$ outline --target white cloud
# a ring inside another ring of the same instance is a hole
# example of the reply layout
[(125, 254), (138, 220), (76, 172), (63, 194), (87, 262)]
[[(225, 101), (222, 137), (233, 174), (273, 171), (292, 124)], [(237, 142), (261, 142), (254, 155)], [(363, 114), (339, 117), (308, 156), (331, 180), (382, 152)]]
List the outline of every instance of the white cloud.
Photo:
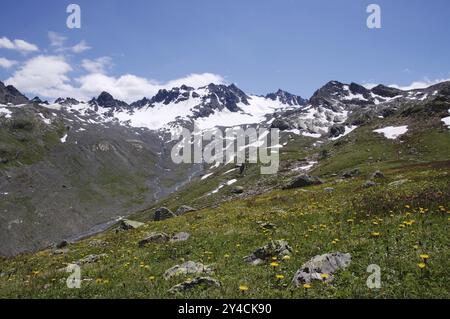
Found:
[(70, 48), (71, 51), (75, 53), (81, 53), (90, 49), (91, 49), (91, 47), (87, 45), (86, 41), (82, 40), (81, 42)]
[(91, 48), (84, 39), (82, 41), (75, 45), (70, 47), (62, 47), (62, 46), (56, 49), (55, 52), (59, 53), (68, 52), (76, 53), (76, 54), (84, 52), (90, 49), (92, 49)]
[(112, 94), (115, 98), (123, 100), (129, 103), (145, 97), (152, 97), (162, 88), (170, 89), (175, 86), (180, 86), (183, 84), (197, 88), (212, 83), (220, 84), (225, 83), (224, 77), (210, 73), (196, 74), (191, 74), (185, 77), (164, 83), (130, 74), (126, 74), (118, 77), (108, 75), (97, 71), (104, 71), (107, 66), (112, 63), (110, 58), (105, 57), (94, 60), (84, 60), (81, 65), (90, 72), (72, 80), (68, 75), (73, 69), (63, 56), (50, 55), (50, 56), (39, 55), (28, 60), (8, 79), (5, 82), (14, 86), (24, 93), (32, 95), (38, 95), (44, 98), (73, 97), (82, 100), (88, 100), (93, 97), (98, 95), (103, 91), (107, 91)]
[(8, 79), (5, 82), (14, 86), (24, 93), (31, 93), (35, 95), (39, 95), (45, 97), (65, 96), (67, 94), (75, 94), (79, 96), (72, 86), (70, 84), (70, 80), (67, 75), (73, 68), (67, 63), (63, 57), (59, 56), (41, 56), (34, 57), (27, 61)]
[(76, 81), (80, 85), (79, 90), (85, 95), (89, 97), (93, 97), (104, 91), (108, 92), (118, 99), (123, 100), (129, 103), (145, 97), (152, 97), (161, 89), (169, 89), (183, 85), (182, 84), (196, 88), (207, 85), (211, 83), (221, 84), (225, 83), (224, 77), (210, 73), (196, 74), (192, 74), (182, 78), (170, 81), (166, 83), (160, 83), (154, 80), (144, 78), (129, 74), (118, 77), (109, 76), (104, 74), (94, 73), (77, 78)]
[(61, 35), (55, 32), (50, 31), (49, 33), (48, 31), (48, 35), (51, 45), (51, 46), (58, 47), (62, 47), (67, 39), (67, 37)]
[(16, 50), (22, 53), (25, 53), (39, 51), (39, 48), (35, 45), (20, 39), (11, 40), (6, 37), (2, 37), (1, 39), (0, 37), (0, 48), (10, 49), (12, 50)]
[(112, 59), (109, 57), (104, 56), (106, 57), (101, 57), (93, 60), (87, 59), (82, 60), (82, 64), (81, 64), (84, 69), (90, 73), (105, 73), (107, 69), (111, 67), (112, 65)]
[(0, 67), (5, 68), (9, 68), (17, 64), (17, 61), (11, 60), (1, 57), (0, 58)]
[(442, 83), (440, 82), (450, 81), (450, 78), (444, 79), (438, 79), (430, 80), (429, 78), (425, 77), (424, 79), (419, 81), (415, 81), (408, 85), (404, 86), (403, 86), (396, 84), (391, 84), (388, 86), (395, 88), (403, 90), (410, 90), (426, 88), (435, 84)]
[[(392, 84), (388, 85), (389, 87), (396, 88), (402, 90), (410, 90), (427, 88), (428, 87), (442, 82), (449, 81), (450, 81), (450, 78), (444, 79), (438, 79), (430, 80), (429, 78), (425, 77), (423, 80), (415, 81), (408, 85), (404, 85)], [(379, 85), (380, 84), (367, 82), (362, 85), (366, 88), (369, 89), (375, 88), (374, 87)]]

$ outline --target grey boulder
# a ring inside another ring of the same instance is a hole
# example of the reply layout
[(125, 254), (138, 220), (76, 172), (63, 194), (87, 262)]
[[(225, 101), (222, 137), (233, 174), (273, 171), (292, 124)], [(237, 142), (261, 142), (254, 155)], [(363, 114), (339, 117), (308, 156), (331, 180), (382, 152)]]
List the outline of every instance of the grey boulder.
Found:
[(257, 249), (250, 255), (245, 257), (244, 261), (252, 265), (258, 265), (263, 263), (269, 260), (273, 257), (283, 257), (287, 255), (292, 255), (292, 249), (285, 240), (276, 240), (270, 242), (264, 246)]
[(333, 274), (337, 271), (345, 268), (349, 266), (351, 262), (351, 254), (337, 252), (335, 253), (319, 255), (314, 257), (306, 263), (298, 270), (294, 276), (293, 280), (293, 284), (298, 287), (306, 283), (310, 283), (314, 280), (327, 281), (331, 281), (333, 278)]
[(282, 188), (285, 189), (291, 189), (304, 187), (308, 186), (317, 185), (323, 184), (323, 181), (317, 177), (312, 176), (304, 174), (294, 178), (287, 184)]
[(347, 179), (359, 176), (360, 175), (360, 171), (359, 168), (354, 168), (356, 169), (353, 169), (344, 173), (342, 176), (343, 178)]
[(186, 213), (196, 211), (196, 209), (189, 206), (184, 205), (180, 207), (176, 210), (175, 215), (180, 216), (186, 214)]
[(190, 261), (189, 261), (180, 265), (176, 265), (165, 271), (163, 275), (164, 279), (168, 280), (169, 279), (173, 277), (184, 275), (191, 275), (210, 274), (214, 271), (213, 270), (212, 266), (204, 265), (201, 263)]
[(170, 236), (165, 233), (161, 232), (151, 232), (147, 237), (140, 241), (139, 240), (138, 246), (142, 248), (143, 247), (150, 243), (162, 243), (167, 242), (170, 240)]
[(369, 188), (373, 187), (377, 185), (376, 183), (370, 180), (368, 181), (366, 181), (363, 185), (364, 188)]
[(161, 221), (178, 216), (169, 209), (165, 207), (160, 207), (162, 208), (157, 209), (154, 214), (154, 221)]
[(381, 179), (385, 177), (383, 172), (379, 170), (376, 171), (371, 175), (371, 179)]
[(175, 234), (168, 240), (172, 243), (186, 241), (189, 239), (190, 235), (189, 233), (185, 232), (180, 232)]
[(201, 287), (206, 289), (211, 287), (220, 288), (221, 286), (220, 282), (217, 280), (210, 277), (198, 277), (191, 280), (188, 280), (182, 283), (176, 285), (171, 288), (168, 292), (169, 294), (173, 294), (182, 293), (191, 289)]
[(144, 223), (126, 219), (122, 219), (118, 224), (118, 229), (128, 231), (126, 230), (131, 230), (136, 229), (146, 224), (144, 224)]

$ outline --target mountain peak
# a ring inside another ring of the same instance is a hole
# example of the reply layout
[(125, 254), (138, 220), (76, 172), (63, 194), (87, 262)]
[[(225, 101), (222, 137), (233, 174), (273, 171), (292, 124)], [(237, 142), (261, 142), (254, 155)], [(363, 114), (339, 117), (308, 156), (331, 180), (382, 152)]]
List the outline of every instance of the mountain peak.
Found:
[(62, 98), (60, 97), (55, 100), (54, 103), (62, 105), (77, 105), (81, 103), (79, 101), (75, 99), (70, 97)]
[(302, 98), (301, 96), (294, 95), (288, 92), (281, 89), (278, 89), (275, 93), (271, 93), (266, 95), (266, 98), (274, 101), (278, 99), (278, 100), (284, 104), (287, 104), (291, 106), (297, 105), (301, 106), (306, 104), (307, 100)]
[(371, 90), (373, 93), (383, 97), (389, 97), (391, 98), (402, 94), (403, 92), (402, 90), (395, 88), (389, 87), (381, 84), (375, 87)]
[(4, 104), (11, 103), (16, 105), (19, 104), (24, 104), (29, 102), (29, 99), (13, 86), (11, 85), (5, 86), (4, 82), (0, 82), (0, 104)]
[(116, 109), (125, 109), (129, 108), (129, 105), (125, 102), (118, 100), (117, 100), (109, 93), (105, 91), (104, 91), (95, 99), (93, 99), (88, 103), (107, 108)]
[(34, 98), (30, 100), (33, 103), (39, 104), (43, 104), (47, 105), (49, 104), (48, 101), (42, 101), (40, 97), (36, 96)]

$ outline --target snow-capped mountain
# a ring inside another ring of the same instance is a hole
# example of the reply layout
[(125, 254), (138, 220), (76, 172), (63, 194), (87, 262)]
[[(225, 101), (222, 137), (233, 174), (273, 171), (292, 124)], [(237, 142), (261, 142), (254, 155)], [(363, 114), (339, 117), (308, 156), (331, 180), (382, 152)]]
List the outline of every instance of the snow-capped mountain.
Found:
[[(147, 97), (130, 104), (116, 99), (108, 92), (104, 92), (87, 102), (81, 102), (71, 98), (60, 98), (48, 106), (37, 97), (31, 101), (51, 109), (59, 109), (74, 115), (80, 122), (104, 125), (113, 123), (136, 128), (143, 128), (156, 131), (168, 131), (181, 126), (189, 128), (209, 129), (215, 127), (230, 127), (242, 125), (263, 125), (306, 136), (318, 137), (326, 135), (335, 138), (349, 132), (369, 119), (386, 116), (394, 110), (398, 104), (411, 103), (425, 103), (441, 94), (445, 94), (449, 86), (448, 81), (423, 89), (404, 91), (382, 85), (369, 89), (355, 83), (346, 84), (336, 81), (330, 81), (315, 92), (309, 100), (282, 90), (262, 96), (247, 94), (235, 85), (223, 85), (211, 84), (205, 87), (195, 88), (186, 86), (176, 87), (169, 90), (160, 90), (155, 96)], [(26, 102), (26, 98), (13, 88), (8, 86), (9, 93), (3, 93), (8, 100)], [(2, 83), (2, 92), (7, 90)]]
[(95, 98), (88, 102), (80, 102), (71, 98), (58, 98), (50, 108), (62, 108), (70, 112), (79, 114), (81, 119), (89, 120), (98, 123), (116, 122), (133, 127), (141, 127), (153, 130), (165, 129), (182, 125), (197, 126), (201, 129), (205, 129), (220, 126), (233, 126), (247, 124), (257, 124), (265, 121), (270, 114), (281, 111), (301, 107), (306, 103), (305, 99), (281, 90), (265, 97), (253, 95), (248, 95), (233, 84), (228, 86), (211, 84), (207, 86), (195, 89), (191, 87), (183, 86), (167, 90), (161, 90), (154, 96), (148, 99), (147, 97), (130, 104), (115, 99), (107, 92), (101, 93), (99, 97)]
[(355, 83), (346, 84), (335, 81), (330, 81), (314, 93), (304, 107), (284, 111), (274, 114), (272, 121), (272, 127), (309, 136), (318, 137), (325, 135), (334, 138), (347, 134), (359, 126), (375, 118), (382, 118), (388, 116), (397, 110), (399, 105), (422, 105), (441, 96), (449, 96), (450, 82), (445, 82), (434, 85), (427, 88), (404, 91), (382, 85), (369, 89)]

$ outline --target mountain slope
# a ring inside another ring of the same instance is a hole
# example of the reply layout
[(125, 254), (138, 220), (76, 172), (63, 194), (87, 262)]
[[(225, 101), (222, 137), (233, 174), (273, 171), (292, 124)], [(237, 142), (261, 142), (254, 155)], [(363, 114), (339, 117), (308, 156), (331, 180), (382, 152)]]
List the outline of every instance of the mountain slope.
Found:
[[(445, 298), (450, 292), (448, 270), (449, 251), (448, 220), (450, 209), (449, 175), (450, 171), (450, 131), (440, 118), (450, 109), (449, 97), (442, 96), (423, 104), (402, 104), (390, 115), (364, 124), (339, 139), (305, 137), (287, 132), (283, 134), (283, 141), (290, 141), (281, 150), (282, 168), (277, 175), (269, 177), (259, 175), (258, 164), (249, 165), (242, 175), (232, 165), (209, 169), (213, 174), (203, 179), (197, 179), (155, 206), (165, 205), (174, 210), (187, 203), (200, 210), (160, 222), (151, 221), (156, 209), (149, 209), (133, 217), (147, 223), (140, 228), (116, 233), (114, 229), (70, 245), (64, 253), (49, 250), (0, 261), (0, 297), (33, 297), (56, 298), (72, 297), (95, 298), (386, 298)], [(336, 251), (351, 253), (352, 259), (349, 268), (339, 271), (330, 282), (314, 281), (309, 288), (295, 287), (291, 281), (297, 270), (313, 256)], [(207, 275), (221, 282), (221, 288), (199, 287), (173, 295), (169, 292), (170, 288), (188, 279), (193, 275), (181, 275), (165, 280), (163, 275), (170, 267), (191, 261), (214, 265), (214, 272)], [(258, 266), (248, 265), (243, 258), (271, 240), (286, 240), (293, 249), (290, 258), (278, 257), (273, 265), (270, 260)], [(66, 289), (67, 274), (57, 269), (92, 254), (107, 254), (95, 262), (82, 266), (82, 283), (80, 289)], [(153, 243), (141, 248), (138, 243), (152, 232), (163, 232), (170, 235), (180, 232), (187, 232), (191, 235), (187, 241), (175, 243)], [(322, 178), (325, 184), (289, 190), (280, 189), (284, 184), (304, 171)], [(379, 265), (382, 272), (381, 289), (370, 289), (366, 286), (368, 265)], [(408, 131), (394, 140), (374, 131), (381, 128), (406, 126)], [(368, 188), (365, 183), (380, 169), (384, 176), (373, 179), (377, 184)], [(216, 193), (206, 196), (220, 184), (235, 179), (235, 184), (223, 187)], [(358, 167), (360, 174), (348, 179), (341, 176)], [(235, 186), (243, 186), (243, 194), (232, 194)], [(417, 267), (424, 262), (422, 256), (428, 256), (424, 269)], [(245, 292), (239, 290), (242, 285), (249, 287)]]
[[(431, 128), (447, 131), (443, 120), (449, 116), (449, 82), (443, 83), (425, 89), (404, 91), (379, 86), (369, 90), (356, 84), (348, 85), (333, 81), (317, 91), (309, 101), (280, 90), (265, 97), (246, 94), (235, 86), (213, 85), (196, 89), (184, 86), (170, 90), (162, 90), (155, 96), (130, 104), (117, 100), (106, 92), (88, 102), (81, 102), (71, 98), (58, 99), (52, 104), (35, 102), (24, 105), (0, 105), (0, 208), (4, 213), (0, 216), (1, 239), (0, 254), (8, 255), (42, 248), (64, 239), (74, 239), (103, 230), (120, 217), (148, 208), (175, 191), (180, 191), (166, 200), (170, 207), (179, 205), (181, 200), (199, 207), (214, 205), (219, 200), (261, 194), (268, 191), (290, 176), (310, 169), (322, 175), (342, 173), (343, 168), (365, 164), (349, 138), (363, 131), (374, 139), (374, 153), (367, 158), (394, 161), (402, 154), (412, 154), (411, 159), (419, 162), (437, 160), (418, 156), (423, 153), (420, 137), (413, 147), (387, 143), (374, 130), (389, 127), (407, 126), (407, 136), (417, 131), (427, 137), (423, 145), (431, 147), (433, 138), (444, 148), (446, 140), (436, 136), (431, 138), (427, 131)], [(233, 164), (207, 166), (200, 165), (174, 165), (170, 158), (171, 147), (175, 143), (169, 134), (181, 126), (191, 128), (195, 125), (202, 129), (210, 129), (216, 126), (236, 126), (277, 127), (282, 129), (281, 152), (282, 159), (280, 175), (260, 177), (258, 165), (248, 165), (242, 177)], [(242, 186), (246, 188), (242, 195), (231, 194), (234, 186)], [(9, 88), (19, 100), (22, 95)], [(332, 145), (340, 146), (337, 153)], [(189, 181), (189, 187), (181, 189)]]

